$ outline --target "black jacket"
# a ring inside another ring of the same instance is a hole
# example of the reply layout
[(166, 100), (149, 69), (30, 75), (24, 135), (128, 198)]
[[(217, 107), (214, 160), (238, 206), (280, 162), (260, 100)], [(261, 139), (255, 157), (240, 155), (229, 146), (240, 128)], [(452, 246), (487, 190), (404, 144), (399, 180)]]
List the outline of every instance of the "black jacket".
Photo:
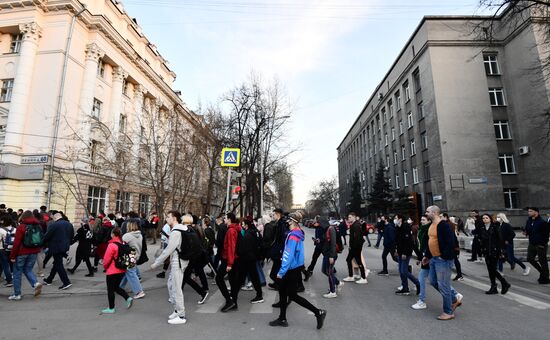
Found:
[(221, 256), (223, 252), (224, 242), (225, 237), (227, 230), (227, 226), (224, 222), (222, 224), (218, 226), (218, 230), (217, 232), (215, 244), (217, 249), (217, 255)]
[[(94, 241), (93, 232), (88, 224), (84, 224), (81, 228), (78, 229), (76, 233), (71, 242), (71, 244), (78, 242), (78, 245), (76, 250), (76, 254), (82, 257), (90, 256), (92, 245)], [(87, 237), (90, 236), (92, 237)]]
[(349, 242), (350, 248), (354, 250), (361, 249), (364, 243), (363, 233), (362, 230), (361, 225), (359, 221), (355, 221), (350, 227), (350, 237)]
[(323, 248), (322, 253), (324, 256), (328, 256), (330, 258), (336, 258), (337, 254), (336, 246), (337, 240), (339, 236), (338, 234), (335, 226), (330, 226), (326, 229), (324, 229), (325, 239), (323, 243)]
[(502, 223), (500, 226), (500, 232), (502, 237), (502, 241), (503, 245), (506, 240), (509, 244), (513, 243), (513, 239), (514, 239), (516, 235), (512, 227), (509, 223)]
[[(452, 260), (456, 257), (455, 248), (455, 241), (456, 237), (450, 225), (447, 221), (441, 220), (437, 226), (437, 236), (442, 260)], [(426, 248), (424, 256), (430, 259), (433, 257), (431, 253), (428, 241), (429, 237), (429, 229), (425, 236)]]
[(281, 218), (278, 220), (276, 225), (274, 229), (274, 242), (271, 248), (270, 257), (275, 260), (281, 260), (286, 239), (289, 232), (289, 224)]
[(481, 250), (485, 257), (496, 258), (498, 259), (502, 253), (502, 245), (501, 236), (499, 230), (498, 225), (494, 223), (490, 225), (489, 229), (483, 228), (484, 232), (480, 236)]
[(397, 252), (399, 256), (403, 255), (408, 256), (412, 256), (413, 250), (417, 255), (419, 257), (421, 257), (420, 253), (416, 245), (412, 231), (412, 227), (407, 223), (403, 222), (401, 226), (396, 228), (396, 242)]
[(260, 257), (261, 243), (261, 239), (260, 235), (258, 231), (255, 227), (250, 227), (246, 230), (243, 229), (245, 235), (239, 236), (238, 240), (237, 249), (237, 255), (241, 261), (257, 261)]
[(550, 224), (544, 220), (539, 216), (536, 219), (528, 218), (525, 228), (526, 233), (529, 238), (529, 244), (537, 246), (546, 246), (549, 241), (549, 234)]
[(70, 247), (71, 241), (73, 239), (74, 233), (73, 225), (69, 222), (61, 219), (48, 225), (47, 233), (44, 236), (44, 244), (46, 244), (51, 254), (64, 253), (68, 251)]

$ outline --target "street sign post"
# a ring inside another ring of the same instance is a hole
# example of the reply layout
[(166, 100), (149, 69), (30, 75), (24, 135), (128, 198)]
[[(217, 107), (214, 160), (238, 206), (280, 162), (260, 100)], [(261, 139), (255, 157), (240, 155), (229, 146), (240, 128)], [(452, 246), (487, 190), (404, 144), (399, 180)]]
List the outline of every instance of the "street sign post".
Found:
[[(232, 176), (232, 172), (231, 167), (240, 167), (240, 148), (223, 148), (221, 155), (221, 167), (228, 167), (227, 187), (226, 196), (226, 212), (230, 211), (229, 207), (230, 201), (230, 187)], [(241, 176), (240, 173), (233, 172), (239, 175), (235, 177)]]

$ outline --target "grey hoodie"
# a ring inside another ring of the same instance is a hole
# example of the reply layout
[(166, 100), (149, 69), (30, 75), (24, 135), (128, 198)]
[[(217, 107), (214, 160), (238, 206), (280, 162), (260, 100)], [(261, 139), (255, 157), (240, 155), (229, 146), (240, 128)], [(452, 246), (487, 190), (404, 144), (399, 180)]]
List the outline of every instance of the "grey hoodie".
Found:
[(140, 231), (132, 231), (134, 232), (129, 232), (125, 233), (122, 237), (122, 241), (126, 243), (130, 246), (134, 248), (136, 251), (136, 258), (139, 259), (141, 254), (142, 248), (142, 244), (143, 236), (142, 236)]

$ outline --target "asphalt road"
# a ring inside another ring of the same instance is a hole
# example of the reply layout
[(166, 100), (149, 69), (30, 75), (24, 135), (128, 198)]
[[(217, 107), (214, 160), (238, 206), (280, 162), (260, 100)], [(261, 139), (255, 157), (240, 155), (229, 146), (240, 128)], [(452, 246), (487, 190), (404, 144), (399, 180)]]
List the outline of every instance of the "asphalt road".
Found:
[[(536, 273), (524, 278), (517, 272), (504, 271), (514, 286), (507, 295), (488, 296), (483, 293), (488, 287), (487, 275), (482, 265), (463, 262), (467, 280), (455, 284), (455, 288), (464, 295), (463, 306), (457, 310), (455, 320), (444, 322), (435, 319), (441, 312), (441, 299), (439, 293), (429, 287), (427, 297), (428, 310), (415, 311), (409, 307), (416, 302), (416, 296), (395, 296), (394, 291), (400, 284), (395, 262), (389, 261), (390, 277), (378, 277), (374, 272), (381, 270), (380, 249), (364, 247), (364, 254), (371, 273), (367, 286), (347, 282), (336, 299), (327, 300), (322, 297), (328, 287), (327, 279), (320, 271), (320, 260), (314, 275), (305, 285), (307, 291), (301, 294), (316, 305), (329, 311), (323, 330), (315, 330), (315, 317), (294, 303), (288, 309), (289, 328), (272, 328), (266, 323), (278, 317), (278, 310), (270, 307), (277, 297), (274, 291), (264, 289), (265, 303), (254, 305), (247, 302), (254, 297), (254, 292), (240, 292), (239, 311), (224, 314), (217, 311), (223, 304), (223, 300), (215, 285), (211, 285), (211, 296), (203, 306), (197, 306), (198, 294), (186, 287), (185, 296), (188, 322), (184, 325), (167, 325), (167, 317), (171, 312), (163, 280), (156, 278), (146, 265), (142, 267), (147, 296), (127, 311), (121, 298), (117, 296), (117, 312), (113, 315), (100, 315), (99, 311), (107, 305), (106, 293), (77, 289), (86, 282), (74, 280), (76, 293), (69, 295), (47, 294), (57, 290), (56, 286), (45, 287), (45, 294), (38, 298), (26, 295), (22, 301), (14, 302), (5, 299), (9, 290), (5, 288), (0, 289), (0, 339), (169, 339), (332, 339), (550, 339), (550, 286), (535, 285)], [(345, 251), (337, 262), (338, 278), (346, 277)], [(314, 232), (306, 230), (306, 266), (313, 248), (309, 237)], [(96, 276), (93, 287), (101, 287), (101, 279)], [(80, 277), (85, 273), (83, 269), (74, 274)], [(23, 289), (29, 294), (29, 288)]]

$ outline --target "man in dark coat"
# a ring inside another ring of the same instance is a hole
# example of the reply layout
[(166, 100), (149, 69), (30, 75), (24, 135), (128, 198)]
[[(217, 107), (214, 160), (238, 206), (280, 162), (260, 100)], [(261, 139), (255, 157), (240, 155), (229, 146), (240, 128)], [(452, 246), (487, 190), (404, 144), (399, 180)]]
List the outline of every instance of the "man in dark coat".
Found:
[(63, 260), (64, 256), (69, 250), (71, 241), (74, 235), (74, 230), (72, 224), (64, 219), (61, 213), (58, 212), (53, 216), (54, 222), (49, 225), (46, 233), (44, 236), (44, 242), (48, 247), (54, 259), (53, 266), (49, 276), (43, 281), (47, 285), (51, 285), (52, 282), (56, 274), (59, 274), (62, 284), (59, 289), (64, 290), (72, 286), (63, 265)]

